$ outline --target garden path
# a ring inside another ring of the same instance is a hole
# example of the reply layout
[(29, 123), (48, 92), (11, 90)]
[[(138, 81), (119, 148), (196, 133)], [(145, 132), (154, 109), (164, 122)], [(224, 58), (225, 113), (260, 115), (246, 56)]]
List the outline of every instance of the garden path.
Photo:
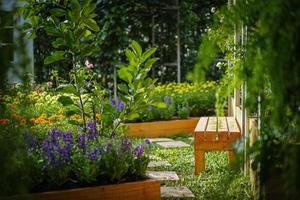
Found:
[[(195, 197), (193, 193), (185, 186), (167, 186), (166, 187), (165, 182), (170, 181), (177, 181), (180, 179), (179, 178), (175, 171), (156, 170), (158, 169), (156, 168), (167, 168), (171, 166), (169, 162), (162, 160), (158, 157), (151, 156), (151, 161), (148, 166), (147, 176), (161, 181), (162, 182), (161, 191), (161, 197), (164, 198), (177, 198), (193, 198)], [(181, 141), (176, 141), (172, 139), (168, 138), (153, 138), (155, 139), (150, 139), (150, 141), (156, 144), (157, 144), (158, 148), (178, 148), (189, 147), (190, 145)]]

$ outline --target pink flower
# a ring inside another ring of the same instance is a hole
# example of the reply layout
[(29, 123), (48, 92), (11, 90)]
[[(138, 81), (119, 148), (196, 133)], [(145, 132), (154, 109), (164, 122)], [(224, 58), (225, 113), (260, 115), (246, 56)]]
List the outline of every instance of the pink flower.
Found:
[(48, 88), (52, 88), (53, 84), (51, 81), (48, 81), (47, 84)]
[(88, 69), (90, 69), (94, 68), (94, 65), (87, 60), (86, 59), (85, 64)]

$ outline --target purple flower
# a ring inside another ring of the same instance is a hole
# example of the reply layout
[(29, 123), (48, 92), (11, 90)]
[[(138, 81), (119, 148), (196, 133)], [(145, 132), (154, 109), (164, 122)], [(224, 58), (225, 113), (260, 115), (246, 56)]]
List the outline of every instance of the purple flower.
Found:
[(171, 103), (171, 97), (169, 96), (165, 96), (164, 99), (164, 101), (167, 105), (168, 107)]
[(110, 143), (106, 145), (106, 152), (108, 152), (112, 150), (112, 144)]
[(140, 144), (142, 145), (139, 145), (135, 148), (134, 153), (137, 158), (140, 159), (144, 152), (144, 145)]
[(96, 147), (98, 148), (95, 148), (91, 151), (88, 153), (88, 158), (93, 161), (97, 161), (99, 158), (100, 153), (101, 155), (102, 149), (101, 147)]
[(125, 104), (122, 100), (118, 99), (119, 98), (115, 99), (111, 98), (109, 101), (112, 106), (116, 108), (115, 109), (119, 112), (123, 111), (124, 110), (126, 105)]
[(132, 145), (130, 141), (129, 142), (128, 138), (121, 138), (121, 142), (120, 149), (122, 152), (130, 152), (131, 150)]
[(78, 135), (78, 147), (82, 149), (84, 151), (86, 151), (87, 148), (86, 143), (86, 134), (82, 133), (79, 132)]
[(73, 145), (73, 140), (72, 133), (68, 132), (61, 132), (56, 129), (52, 129), (46, 136), (42, 144), (43, 155), (45, 156), (46, 160), (48, 160), (49, 164), (56, 166), (63, 163), (69, 163), (71, 160), (71, 153)]
[(96, 121), (89, 120), (87, 126), (88, 132), (89, 130), (88, 134), (88, 138), (91, 139), (97, 139), (98, 137), (98, 133), (97, 128)]
[(148, 139), (146, 139), (144, 140), (145, 144), (150, 145), (151, 143), (152, 142)]
[(154, 110), (154, 106), (152, 105), (150, 105), (148, 109), (151, 111)]

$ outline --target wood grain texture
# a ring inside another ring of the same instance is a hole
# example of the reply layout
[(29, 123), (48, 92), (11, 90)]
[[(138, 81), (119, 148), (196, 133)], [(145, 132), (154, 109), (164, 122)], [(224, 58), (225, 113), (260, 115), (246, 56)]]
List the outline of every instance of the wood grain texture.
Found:
[[(150, 180), (117, 184), (111, 185), (90, 187), (57, 191), (50, 192), (38, 193), (31, 195), (29, 199), (36, 200), (134, 200), (138, 199), (153, 200), (160, 200), (160, 182), (156, 180)], [(21, 199), (21, 196), (17, 196), (13, 197), (7, 198), (7, 200), (17, 199)]]
[(128, 136), (131, 137), (150, 137), (148, 138), (162, 137), (173, 136), (180, 133), (185, 133), (191, 135), (194, 133), (194, 130), (199, 120), (199, 118), (191, 118), (189, 119), (176, 120), (162, 121), (151, 122), (135, 123), (130, 123), (126, 124), (128, 127)]

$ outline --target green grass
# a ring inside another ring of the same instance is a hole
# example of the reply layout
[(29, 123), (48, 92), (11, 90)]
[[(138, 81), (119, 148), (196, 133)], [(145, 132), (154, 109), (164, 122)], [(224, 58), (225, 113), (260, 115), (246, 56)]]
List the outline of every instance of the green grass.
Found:
[[(238, 199), (244, 200), (253, 199), (249, 178), (250, 177), (244, 177), (243, 172), (239, 169), (232, 169), (229, 165), (226, 152), (221, 152), (215, 151), (206, 153), (206, 171), (197, 176), (194, 175), (194, 160), (193, 141), (192, 141), (186, 137), (176, 137), (173, 139), (183, 141), (192, 145), (188, 148), (179, 148), (165, 149), (159, 148), (155, 145), (152, 155), (159, 158), (161, 160), (167, 160), (172, 166), (165, 168), (163, 167), (154, 169), (159, 170), (169, 170), (176, 171), (180, 179), (179, 181), (166, 181), (162, 182), (162, 185), (171, 186), (186, 186), (193, 192), (196, 198), (195, 199), (215, 200)], [(179, 198), (183, 200), (188, 198)], [(168, 199), (175, 199), (173, 198), (165, 198)]]

